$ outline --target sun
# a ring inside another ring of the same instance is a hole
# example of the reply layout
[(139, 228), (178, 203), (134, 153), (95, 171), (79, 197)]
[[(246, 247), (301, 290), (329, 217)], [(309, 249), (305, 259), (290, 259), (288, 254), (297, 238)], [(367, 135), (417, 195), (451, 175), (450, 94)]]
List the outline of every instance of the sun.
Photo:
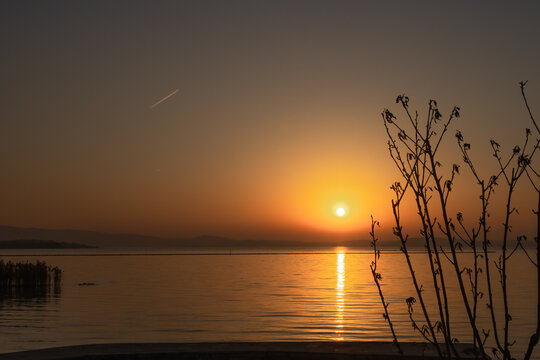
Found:
[(336, 210), (336, 214), (341, 217), (345, 215), (345, 211), (344, 208), (339, 208)]

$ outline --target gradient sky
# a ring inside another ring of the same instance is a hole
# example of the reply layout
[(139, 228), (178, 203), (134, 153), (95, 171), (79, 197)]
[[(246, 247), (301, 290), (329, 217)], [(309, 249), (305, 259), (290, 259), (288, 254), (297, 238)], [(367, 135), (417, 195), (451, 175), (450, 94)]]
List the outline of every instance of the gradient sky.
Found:
[[(450, 162), (462, 162), (452, 133), (459, 128), (472, 143), (483, 170), (496, 168), (488, 152), (490, 137), (509, 147), (521, 138), (528, 121), (520, 96), (518, 81), (528, 79), (529, 102), (540, 115), (540, 2), (464, 1), (440, 2), (432, 1), (127, 1), (5, 1), (0, 4), (0, 120), (0, 224), (52, 228), (68, 228), (174, 236), (209, 234), (258, 239), (303, 239), (366, 238), (370, 213), (380, 219), (386, 232), (391, 228), (390, 184), (400, 178), (387, 154), (386, 139), (379, 112), (387, 106), (398, 115), (395, 96), (405, 91), (421, 114), (430, 98), (436, 98), (445, 116), (455, 104), (461, 107), (462, 116), (451, 131), (445, 151)], [(470, 191), (471, 180), (465, 173), (456, 185), (464, 189), (455, 196), (455, 205), (478, 197)], [(529, 214), (536, 200), (529, 205), (527, 191), (521, 191), (522, 213)], [(348, 212), (344, 219), (333, 216), (336, 206), (345, 206)], [(178, 88), (179, 92), (155, 107), (151, 106)]]

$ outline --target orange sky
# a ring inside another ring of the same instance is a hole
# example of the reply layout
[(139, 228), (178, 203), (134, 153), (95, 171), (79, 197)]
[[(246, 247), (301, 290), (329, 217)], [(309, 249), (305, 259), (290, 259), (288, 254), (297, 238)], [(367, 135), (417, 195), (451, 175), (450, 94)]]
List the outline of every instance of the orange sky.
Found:
[[(462, 108), (462, 117), (452, 130), (444, 153), (448, 164), (462, 161), (452, 134), (458, 128), (472, 140), (483, 170), (495, 168), (488, 150), (491, 137), (510, 148), (522, 136), (522, 129), (529, 125), (516, 83), (529, 78), (529, 95), (534, 108), (540, 109), (540, 52), (537, 42), (539, 5), (533, 2), (508, 5), (496, 2), (437, 4), (428, 3), (321, 1), (272, 2), (215, 1), (149, 4), (132, 2), (52, 4), (1, 4), (0, 35), (3, 50), (0, 65), (2, 95), (0, 101), (1, 224), (17, 226), (84, 229), (169, 236), (222, 235), (237, 238), (322, 240), (367, 238), (370, 213), (382, 221), (384, 235), (391, 231), (390, 184), (399, 178), (388, 156), (380, 111), (387, 106), (396, 110), (395, 95), (405, 92), (422, 115), (430, 98), (437, 98), (445, 116), (455, 104)], [(453, 207), (477, 198), (465, 173)], [(526, 215), (534, 205), (524, 190), (518, 201)], [(528, 231), (534, 228), (528, 214), (520, 222)], [(348, 210), (343, 219), (335, 216), (336, 206)], [(151, 106), (175, 90), (179, 92), (157, 106)], [(405, 218), (414, 218), (412, 207)]]

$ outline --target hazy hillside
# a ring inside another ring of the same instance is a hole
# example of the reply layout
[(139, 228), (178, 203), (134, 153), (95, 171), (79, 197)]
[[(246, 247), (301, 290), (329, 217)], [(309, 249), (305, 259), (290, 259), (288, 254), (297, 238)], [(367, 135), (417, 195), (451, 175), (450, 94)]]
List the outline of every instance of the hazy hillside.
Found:
[(324, 243), (291, 241), (238, 240), (222, 237), (205, 235), (191, 238), (168, 238), (130, 234), (114, 234), (91, 231), (64, 229), (56, 230), (32, 228), (23, 228), (8, 226), (0, 226), (0, 241), (25, 239), (30, 240), (49, 240), (68, 243), (77, 243), (102, 248), (182, 248), (186, 247), (195, 248), (266, 248), (271, 247), (275, 248), (302, 247), (363, 246), (369, 246), (369, 242), (365, 240), (361, 241), (350, 241), (335, 243)]
[[(214, 248), (218, 249), (239, 248), (282, 248), (329, 247), (340, 246), (369, 248), (369, 240), (359, 240), (323, 243), (319, 242), (258, 240), (239, 240), (223, 237), (206, 235), (189, 238), (168, 238), (130, 234), (115, 234), (81, 230), (61, 229), (57, 230), (32, 228), (23, 228), (8, 226), (0, 226), (0, 241), (25, 240), (51, 240), (57, 242), (83, 244), (91, 247), (108, 248), (146, 248), (150, 249), (163, 248)], [(394, 240), (385, 240), (378, 243), (381, 248), (399, 249), (399, 243)], [(423, 248), (423, 239), (409, 238), (409, 247), (419, 249)]]
[(19, 239), (15, 240), (4, 240), (0, 241), (0, 249), (77, 249), (90, 248), (94, 248), (97, 246), (89, 246), (85, 244), (70, 242), (61, 242), (49, 240), (25, 239)]

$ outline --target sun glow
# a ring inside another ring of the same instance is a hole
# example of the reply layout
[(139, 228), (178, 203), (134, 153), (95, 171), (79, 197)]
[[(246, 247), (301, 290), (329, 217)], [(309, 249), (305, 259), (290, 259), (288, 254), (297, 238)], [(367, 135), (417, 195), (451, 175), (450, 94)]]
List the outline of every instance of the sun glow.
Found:
[(344, 208), (339, 208), (336, 210), (336, 214), (341, 217), (345, 215), (345, 211)]
[[(337, 235), (346, 237), (368, 232), (366, 224), (371, 211), (378, 210), (381, 206), (374, 192), (368, 190), (377, 187), (364, 178), (363, 173), (346, 173), (350, 169), (334, 168), (331, 165), (322, 169), (317, 169), (308, 168), (299, 173), (298, 178), (292, 180), (292, 184), (287, 184), (288, 190), (283, 193), (287, 195), (277, 194), (273, 197), (287, 200), (278, 208), (287, 210), (282, 212), (283, 219), (293, 222), (306, 229), (320, 233), (326, 236)], [(343, 216), (338, 213), (339, 208), (343, 209)]]

